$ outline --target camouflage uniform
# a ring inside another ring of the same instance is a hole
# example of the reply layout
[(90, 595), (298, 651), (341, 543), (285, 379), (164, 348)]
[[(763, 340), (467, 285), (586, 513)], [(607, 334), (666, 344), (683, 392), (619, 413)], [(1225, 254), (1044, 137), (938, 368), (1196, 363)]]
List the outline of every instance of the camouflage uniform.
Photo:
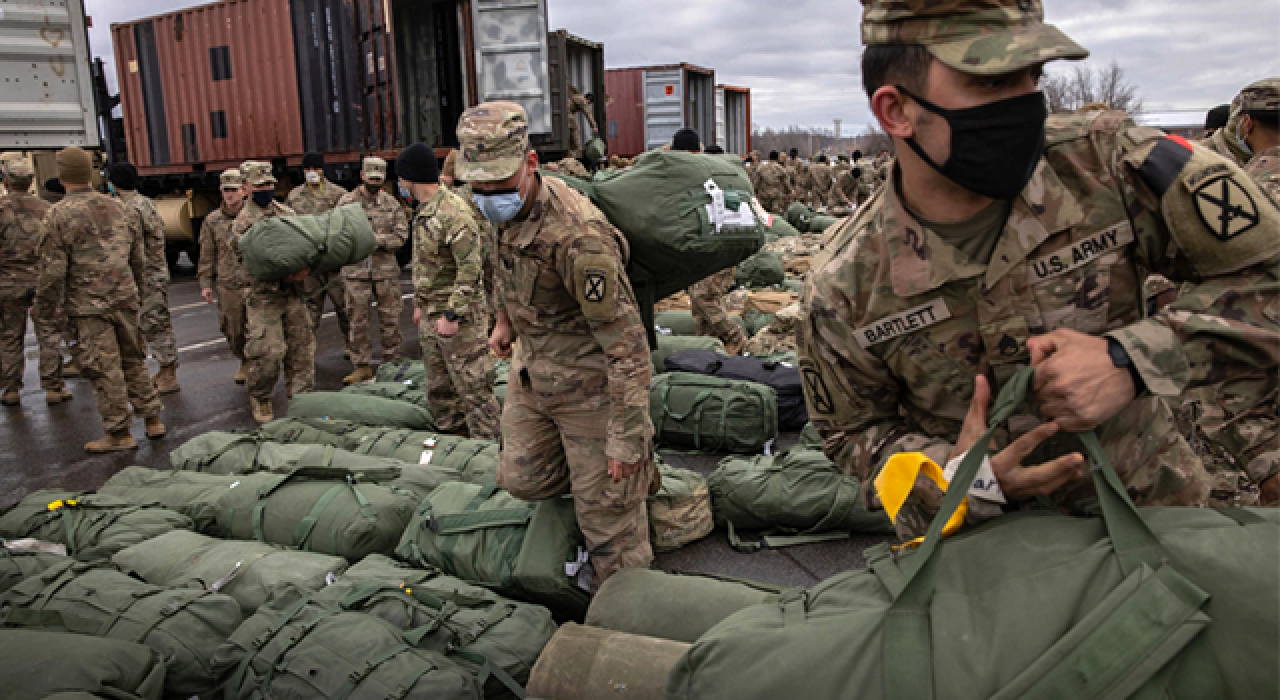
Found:
[[(220, 329), (227, 340), (233, 355), (242, 362), (246, 361), (245, 349), (247, 325), (247, 304), (250, 287), (253, 281), (234, 247), (233, 228), (236, 218), (224, 206), (206, 216), (201, 228), (201, 252), (197, 275), (201, 289), (216, 289)], [(248, 205), (247, 199), (241, 210)]]
[(809, 165), (809, 172), (810, 190), (809, 203), (814, 207), (822, 207), (826, 206), (833, 188), (835, 179), (832, 167), (828, 163), (818, 162)]
[(121, 191), (119, 196), (126, 208), (137, 220), (144, 234), (147, 258), (146, 279), (138, 283), (142, 298), (139, 327), (160, 367), (174, 365), (178, 358), (177, 346), (168, 305), (167, 295), (170, 278), (165, 251), (164, 224), (152, 200), (134, 191)]
[[(825, 452), (844, 470), (863, 478), (870, 507), (881, 505), (872, 481), (892, 454), (915, 450), (944, 465), (969, 408), (976, 374), (986, 374), (995, 390), (1030, 359), (1027, 339), (1060, 328), (1115, 338), (1127, 351), (1148, 390), (1096, 431), (1137, 504), (1205, 505), (1211, 477), (1176, 428), (1162, 397), (1175, 397), (1191, 386), (1218, 385), (1228, 412), (1239, 416), (1267, 406), (1266, 426), (1237, 446), (1237, 455), (1256, 481), (1280, 470), (1275, 454), (1276, 363), (1280, 337), (1275, 319), (1280, 215), (1237, 168), (1201, 148), (1190, 150), (1155, 129), (1135, 126), (1122, 112), (1097, 112), (1048, 119), (1046, 152), (1000, 232), (989, 265), (972, 261), (908, 213), (894, 184), (879, 190), (856, 216), (829, 232), (806, 287), (799, 348), (810, 416), (825, 438)], [(1055, 29), (1039, 23), (1042, 8), (1034, 1), (1026, 10), (1005, 7), (1007, 15), (1026, 21), (1041, 42), (1019, 47), (1020, 67), (1067, 54), (1075, 46)], [(928, 47), (939, 60), (955, 60), (961, 68), (1007, 57), (1009, 32)], [(904, 538), (922, 534), (940, 501), (940, 490), (921, 478), (895, 524)], [(1141, 285), (1151, 270), (1188, 283), (1179, 303), (1147, 319)], [(864, 43), (939, 40), (953, 24), (947, 20), (907, 23), (918, 35), (906, 36), (864, 19)], [(1048, 499), (1061, 509), (1087, 508), (1092, 489), (1087, 479), (1061, 488)], [(1081, 449), (1076, 437), (1063, 433), (1045, 442), (1024, 463), (1039, 463)], [(1200, 195), (1226, 182), (1233, 203), (1256, 202), (1243, 216), (1231, 216)], [(997, 434), (1000, 448), (1041, 421), (1026, 407)], [(868, 0), (866, 17), (884, 19), (890, 0)], [(1253, 289), (1246, 298), (1232, 290)]]
[[(489, 316), (483, 289), (484, 264), (487, 248), (486, 228), (477, 223), (468, 204), (444, 187), (439, 187), (432, 199), (420, 206), (413, 219), (413, 275), (416, 305), (423, 311), (419, 331), (426, 371), (428, 399), (439, 430), (446, 433), (465, 434), (478, 439), (496, 440), (500, 438), (499, 421), (501, 409), (492, 391), (493, 358), (488, 349)], [(459, 331), (447, 339), (436, 332), (436, 321), (451, 310), (458, 316)]]
[(768, 325), (749, 340), (742, 349), (744, 353), (757, 356), (797, 350), (796, 337), (798, 328), (802, 318), (802, 309), (799, 303), (788, 306), (777, 312)]
[[(14, 192), (0, 198), (0, 392), (17, 392), (22, 389), (25, 366), (24, 346), (28, 314), (33, 304), (38, 276), (40, 224), (51, 205), (24, 192)], [(56, 352), (56, 370), (47, 381), (42, 370), (42, 387), (48, 391), (62, 391), (61, 373), (61, 353), (54, 344), (52, 351)], [(45, 369), (46, 340), (41, 337), (41, 327), (36, 327), (41, 350), (41, 370)], [(18, 168), (10, 166), (12, 172)]]
[[(345, 284), (342, 275), (313, 271), (303, 283), (304, 298), (308, 307), (314, 330), (318, 332), (326, 296), (332, 301), (346, 350), (350, 355), (350, 331)], [(314, 187), (304, 184), (294, 188), (286, 199), (286, 205), (299, 215), (313, 215), (326, 212), (338, 206), (338, 202), (347, 194), (347, 190), (323, 178), (319, 187)]]
[(369, 334), (372, 302), (377, 301), (377, 315), (380, 324), (383, 362), (399, 359), (401, 343), (400, 317), (403, 306), (399, 280), (400, 268), (395, 253), (408, 239), (408, 222), (403, 208), (394, 197), (382, 190), (372, 197), (363, 185), (342, 197), (339, 206), (358, 202), (362, 205), (371, 223), (378, 247), (370, 257), (360, 263), (343, 267), (342, 273), (346, 280), (350, 326), (351, 364), (358, 366), (371, 364), (372, 342)]
[(1276, 146), (1256, 154), (1244, 170), (1274, 201), (1280, 203), (1280, 146)]
[(598, 128), (591, 109), (592, 105), (576, 87), (570, 85), (568, 89), (569, 113), (568, 117), (569, 139), (569, 152), (572, 157), (576, 158), (581, 155), (581, 150), (584, 144), (577, 115), (581, 114), (585, 118), (593, 136), (598, 135)]
[(731, 354), (736, 354), (746, 340), (745, 335), (740, 326), (728, 317), (724, 304), (724, 296), (733, 284), (736, 273), (736, 267), (730, 267), (707, 277), (691, 286), (688, 292), (697, 335), (719, 338)]
[(790, 173), (779, 162), (770, 160), (760, 164), (756, 170), (756, 183), (754, 187), (757, 197), (764, 208), (774, 215), (783, 216), (794, 195), (791, 183)]
[(798, 158), (792, 158), (785, 164), (791, 183), (792, 197), (786, 206), (795, 202), (808, 203), (812, 197), (812, 189), (808, 165)]
[(92, 382), (104, 429), (110, 435), (129, 429), (131, 403), (135, 412), (147, 418), (158, 416), (162, 407), (145, 364), (145, 343), (138, 328), (139, 296), (136, 280), (146, 279), (148, 262), (143, 232), (136, 216), (130, 215), (120, 201), (88, 190), (74, 190), (50, 208), (40, 228), (41, 266), (34, 303), (38, 314), (50, 319), (62, 309), (70, 319), (71, 350), (84, 377)]
[[(595, 573), (594, 588), (622, 567), (647, 567), (653, 561), (644, 500), (657, 486), (649, 411), (650, 357), (645, 329), (624, 266), (630, 251), (626, 240), (587, 199), (556, 178), (539, 178), (521, 217), (498, 227), (492, 260), (495, 306), (508, 317), (516, 340), (502, 422), (503, 444), (497, 484), (523, 500), (547, 499), (571, 492)], [(516, 173), (528, 148), (527, 119), (520, 106), (499, 101), (472, 108), (459, 121), (458, 134), (463, 149), (457, 165), (460, 178), (469, 181), (500, 181)], [(615, 484), (607, 472), (609, 457), (628, 464), (643, 463), (639, 473)]]

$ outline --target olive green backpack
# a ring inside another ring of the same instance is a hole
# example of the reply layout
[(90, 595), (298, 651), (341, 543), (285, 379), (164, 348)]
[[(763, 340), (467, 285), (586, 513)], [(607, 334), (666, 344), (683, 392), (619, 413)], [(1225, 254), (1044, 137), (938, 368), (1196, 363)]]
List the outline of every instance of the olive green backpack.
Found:
[(68, 555), (84, 561), (107, 559), (117, 551), (176, 529), (189, 530), (193, 527), (192, 519), (156, 504), (136, 505), (109, 495), (59, 490), (42, 490), (30, 494), (0, 517), (0, 538), (9, 539), (31, 538), (66, 545)]
[(735, 283), (740, 286), (756, 289), (780, 285), (786, 280), (786, 273), (783, 264), (781, 255), (769, 250), (762, 250), (738, 265), (735, 278)]
[(334, 445), (311, 445), (285, 444), (274, 441), (261, 434), (245, 434), (214, 431), (192, 439), (170, 453), (170, 463), (174, 469), (221, 475), (246, 474), (262, 471), (287, 472), (304, 467), (319, 467), (343, 469), (371, 474), (394, 472), (404, 465), (398, 460), (357, 454)]
[(776, 392), (771, 387), (752, 382), (725, 379), (683, 372), (669, 372), (653, 377), (650, 394), (650, 417), (655, 429), (655, 441), (662, 446), (713, 452), (756, 453), (778, 436), (778, 426)]

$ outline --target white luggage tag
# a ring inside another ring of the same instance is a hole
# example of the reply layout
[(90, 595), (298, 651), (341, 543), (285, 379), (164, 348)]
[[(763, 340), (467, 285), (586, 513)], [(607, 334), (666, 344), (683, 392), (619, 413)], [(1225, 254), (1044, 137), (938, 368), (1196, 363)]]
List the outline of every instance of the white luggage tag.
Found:
[(725, 226), (740, 227), (754, 227), (756, 223), (756, 217), (750, 206), (739, 206), (737, 210), (729, 210), (725, 203), (724, 193), (713, 179), (709, 179), (702, 185), (713, 201), (706, 205), (709, 220), (714, 233), (719, 233)]
[[(972, 485), (968, 491), (968, 495), (993, 503), (1006, 504), (1006, 499), (994, 474), (989, 456), (984, 458)], [(944, 470), (944, 475), (948, 482), (951, 482), (965, 456), (966, 452), (948, 462)]]
[(434, 453), (434, 449), (437, 444), (437, 440), (434, 438), (428, 438), (423, 441), (424, 450), (421, 454), (419, 461), (419, 464), (423, 466), (429, 465)]

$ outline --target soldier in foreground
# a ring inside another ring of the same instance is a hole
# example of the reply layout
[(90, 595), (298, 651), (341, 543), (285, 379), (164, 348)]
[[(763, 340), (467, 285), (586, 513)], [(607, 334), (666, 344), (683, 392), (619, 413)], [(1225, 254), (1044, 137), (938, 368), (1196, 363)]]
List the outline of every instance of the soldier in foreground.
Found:
[[(305, 182), (292, 190), (286, 199), (286, 205), (299, 215), (316, 215), (332, 210), (347, 193), (345, 189), (331, 182), (325, 177), (323, 156), (315, 151), (305, 154), (302, 163)], [(347, 308), (348, 304), (344, 280), (340, 273), (322, 273), (314, 270), (304, 282), (304, 295), (312, 321), (313, 331), (317, 333), (324, 309), (326, 297), (331, 300), (343, 339), (345, 352), (350, 358), (350, 327)]]
[(373, 313), (371, 307), (376, 299), (383, 363), (400, 359), (401, 336), (399, 319), (403, 307), (399, 279), (400, 267), (395, 255), (408, 239), (408, 221), (403, 209), (397, 200), (382, 188), (386, 176), (387, 164), (382, 158), (371, 157), (364, 160), (361, 174), (364, 184), (346, 195), (339, 201), (339, 206), (354, 203), (361, 203), (370, 222), (378, 245), (373, 254), (362, 262), (344, 267), (342, 273), (346, 279), (350, 333), (350, 354), (355, 370), (342, 381), (348, 385), (373, 379), (370, 329)]
[(236, 218), (244, 206), (246, 196), (244, 176), (235, 168), (223, 172), (220, 177), (222, 206), (208, 215), (201, 226), (201, 250), (197, 276), (201, 289), (202, 298), (209, 304), (217, 303), (220, 329), (226, 338), (232, 353), (240, 362), (233, 381), (238, 384), (245, 384), (248, 374), (245, 348), (247, 325), (247, 302), (252, 279), (241, 261), (234, 245), (232, 230)]
[(157, 393), (164, 395), (181, 391), (176, 375), (178, 363), (177, 345), (168, 305), (168, 289), (170, 278), (165, 251), (164, 224), (152, 200), (137, 192), (138, 174), (135, 167), (128, 163), (119, 163), (112, 167), (109, 180), (113, 190), (131, 214), (136, 217), (145, 239), (147, 258), (146, 282), (139, 283), (142, 300), (139, 327), (159, 365), (159, 369), (153, 379)]
[[(1095, 430), (1137, 504), (1205, 505), (1210, 476), (1180, 434), (1165, 401), (1192, 387), (1217, 384), (1237, 393), (1244, 408), (1275, 402), (1280, 331), (1274, 318), (1280, 245), (1280, 214), (1239, 168), (1211, 153), (1110, 111), (1050, 118), (1037, 84), (1045, 61), (1086, 57), (1087, 52), (1044, 21), (1041, 3), (1007, 0), (996, 13), (974, 0), (904, 11), (891, 0), (863, 0), (864, 83), (873, 111), (900, 154), (888, 181), (858, 214), (829, 235), (807, 284), (799, 351), (811, 417), (825, 438), (825, 451), (842, 469), (864, 478), (871, 507), (901, 503), (895, 523), (903, 538), (925, 531), (946, 486), (922, 474), (879, 479), (887, 458), (898, 452), (924, 452), (941, 466), (964, 453), (983, 430), (991, 393), (1020, 367), (1034, 365), (1038, 414), (1024, 408), (997, 439), (990, 470), (998, 488), (970, 490), (970, 522), (1025, 507), (1041, 495), (1068, 512), (1086, 507), (1091, 492), (1075, 431)], [(1270, 409), (1270, 440), (1236, 456), (1265, 491), (1276, 486), (1275, 408)], [(1147, 318), (1141, 289), (1148, 270), (1185, 284), (1181, 301)]]
[(414, 323), (418, 326), (427, 379), (426, 392), (439, 431), (495, 441), (500, 439), (499, 421), (501, 410), (492, 390), (493, 360), (487, 345), (489, 317), (483, 284), (485, 258), (489, 246), (486, 236), (487, 229), (474, 219), (471, 206), (438, 182), (437, 161), (432, 150), (420, 143), (400, 152), (395, 168), (402, 188), (418, 205), (413, 217), (413, 280), (415, 292)]
[(488, 345), (500, 357), (512, 357), (511, 378), (502, 417), (503, 452), (496, 481), (518, 498), (538, 501), (571, 492), (594, 570), (593, 591), (621, 567), (648, 567), (653, 558), (644, 499), (659, 486), (653, 458), (653, 430), (647, 409), (651, 368), (646, 334), (625, 269), (629, 243), (588, 200), (560, 180), (537, 175), (537, 154), (530, 148), (527, 116), (522, 106), (494, 101), (467, 110), (459, 121), (458, 177), (472, 183), (479, 208), (496, 228), (496, 248), (491, 258), (497, 319)]
[[(310, 271), (305, 269), (283, 280), (265, 281), (251, 280), (246, 311), (246, 335), (245, 354), (248, 365), (247, 379), (251, 410), (255, 421), (261, 424), (275, 419), (272, 399), (282, 363), (289, 396), (312, 391), (314, 387), (315, 340), (310, 317), (303, 295), (303, 282)], [(248, 186), (248, 199), (232, 225), (231, 238), (236, 241), (263, 217), (291, 216), (296, 213), (273, 199), (277, 182), (270, 163), (247, 161), (240, 168)], [(244, 258), (237, 252), (242, 264)]]
[(1254, 154), (1244, 169), (1276, 202), (1280, 202), (1280, 78), (1272, 78), (1252, 84), (1242, 93), (1241, 108), (1241, 118), (1238, 130), (1239, 137), (1249, 152)]
[(136, 279), (146, 279), (147, 258), (143, 236), (136, 217), (129, 215), (118, 200), (93, 192), (89, 186), (93, 164), (88, 152), (72, 147), (57, 153), (59, 179), (67, 189), (66, 197), (49, 210), (40, 228), (41, 267), (35, 298), (37, 312), (49, 316), (63, 308), (70, 319), (73, 353), (84, 377), (92, 382), (106, 436), (85, 445), (86, 452), (97, 453), (134, 449), (138, 446), (130, 432), (131, 409), (144, 417), (147, 437), (161, 438), (166, 432), (159, 415), (163, 408), (145, 364), (145, 345), (138, 327), (140, 297)]

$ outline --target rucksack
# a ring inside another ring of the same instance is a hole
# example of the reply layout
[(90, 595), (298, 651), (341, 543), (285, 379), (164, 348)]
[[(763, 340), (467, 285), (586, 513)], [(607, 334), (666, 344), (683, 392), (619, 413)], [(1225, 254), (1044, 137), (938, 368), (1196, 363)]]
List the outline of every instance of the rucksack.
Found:
[(314, 215), (276, 216), (260, 218), (236, 243), (246, 268), (255, 280), (266, 282), (283, 279), (306, 268), (319, 273), (338, 272), (342, 267), (362, 261), (375, 251), (377, 242), (367, 215), (360, 203), (353, 203)]
[(671, 354), (690, 349), (701, 349), (713, 351), (723, 354), (725, 350), (724, 343), (717, 338), (702, 336), (689, 336), (659, 335), (656, 345), (651, 353), (651, 361), (655, 375), (667, 372), (664, 359)]
[(398, 383), (413, 389), (421, 389), (425, 387), (426, 372), (424, 362), (420, 360), (399, 359), (383, 363), (379, 366), (375, 376), (376, 383)]
[(304, 552), (252, 541), (221, 540), (186, 531), (177, 530), (117, 552), (111, 562), (122, 570), (154, 585), (171, 588), (196, 587), (233, 597), (247, 616), (265, 602), (272, 591), (287, 583), (311, 590), (318, 590), (333, 580), (347, 568), (347, 561), (339, 557), (310, 552)]
[(654, 325), (660, 337), (663, 335), (692, 337), (697, 335), (695, 322), (691, 311), (685, 310), (656, 311), (654, 317)]
[(68, 555), (84, 561), (106, 559), (122, 549), (174, 530), (190, 530), (193, 526), (192, 520), (186, 516), (154, 504), (136, 505), (108, 495), (60, 490), (41, 490), (29, 495), (0, 517), (0, 538), (11, 539), (31, 538), (66, 545)]
[(781, 256), (774, 252), (767, 250), (762, 250), (741, 263), (736, 268), (735, 284), (753, 289), (764, 288), (782, 284), (787, 279)]
[[(41, 543), (42, 548), (29, 548), (23, 545), (35, 542), (31, 540), (0, 541), (0, 594), (27, 578), (38, 574), (53, 566), (73, 560), (65, 555), (43, 550), (48, 543)], [(51, 545), (56, 548), (61, 545)]]
[(660, 460), (657, 466), (661, 481), (661, 488), (647, 499), (647, 510), (652, 548), (656, 552), (672, 551), (707, 536), (714, 528), (710, 496), (706, 479), (696, 472), (671, 466)]
[(800, 429), (809, 420), (804, 397), (800, 371), (795, 365), (769, 361), (755, 357), (729, 356), (706, 350), (686, 350), (668, 355), (665, 361), (667, 371), (685, 372), (736, 380), (748, 381), (766, 385), (774, 389), (777, 399), (778, 429), (785, 431)]
[(192, 439), (170, 454), (170, 462), (175, 470), (202, 472), (217, 475), (247, 474), (261, 471), (290, 472), (303, 467), (317, 467), (334, 468), (363, 473), (367, 479), (380, 474), (387, 474), (393, 479), (405, 463), (396, 459), (358, 454), (332, 445), (299, 445), (276, 442), (260, 434), (239, 434), (214, 431)]
[(777, 394), (771, 387), (751, 382), (724, 379), (683, 372), (669, 372), (654, 376), (650, 392), (650, 417), (655, 429), (655, 442), (668, 447), (692, 449), (707, 452), (756, 453), (778, 436)]
[(424, 389), (416, 388), (402, 382), (385, 382), (377, 381), (370, 383), (359, 383), (343, 388), (340, 393), (370, 396), (401, 401), (415, 405), (430, 412), (430, 406)]
[(377, 427), (402, 428), (413, 430), (436, 430), (435, 422), (429, 410), (420, 406), (402, 401), (375, 396), (337, 392), (312, 392), (295, 395), (290, 402), (288, 416), (292, 418), (327, 418), (351, 421)]
[(212, 692), (220, 683), (211, 666), (214, 652), (241, 623), (241, 609), (234, 599), (224, 595), (193, 589), (164, 589), (133, 578), (110, 568), (97, 568), (70, 560), (23, 581), (0, 597), (0, 626), (62, 631), (144, 644), (160, 652), (166, 665), (165, 694), (174, 697), (190, 697)]
[(4, 679), (5, 696), (13, 700), (92, 698), (110, 698), (114, 700), (160, 700), (164, 697), (166, 668), (159, 652), (142, 644), (90, 636), (31, 629), (0, 629), (0, 678)]
[(141, 505), (151, 503), (158, 503), (169, 509), (183, 514), (191, 518), (196, 532), (208, 532), (216, 522), (218, 500), (239, 477), (235, 475), (209, 474), (195, 472), (154, 470), (143, 467), (132, 466), (115, 473), (97, 492), (115, 497), (132, 504)]
[(671, 572), (634, 568), (619, 570), (602, 585), (593, 598), (584, 621), (586, 625), (632, 634), (692, 643), (717, 624), (731, 615), (750, 606), (777, 600), (784, 588), (732, 578), (701, 573)]
[(803, 203), (795, 202), (787, 209), (785, 219), (797, 230), (803, 233), (821, 233), (838, 221), (837, 217), (817, 213)]

